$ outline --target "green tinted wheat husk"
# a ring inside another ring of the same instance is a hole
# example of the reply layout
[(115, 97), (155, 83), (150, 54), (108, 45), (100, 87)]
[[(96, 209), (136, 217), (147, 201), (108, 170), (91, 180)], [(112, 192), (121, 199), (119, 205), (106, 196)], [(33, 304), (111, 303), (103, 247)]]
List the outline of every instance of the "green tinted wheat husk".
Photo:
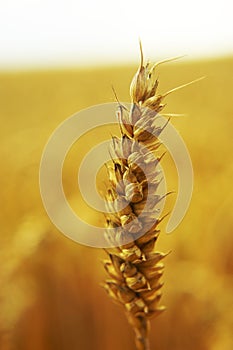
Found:
[[(121, 130), (121, 138), (113, 137), (113, 141), (111, 146), (112, 164), (108, 165), (109, 181), (106, 197), (106, 207), (115, 213), (107, 214), (106, 219), (107, 228), (117, 228), (118, 232), (114, 237), (106, 232), (106, 237), (115, 247), (106, 249), (109, 259), (103, 262), (109, 277), (105, 282), (104, 286), (111, 298), (124, 307), (129, 322), (135, 332), (136, 346), (138, 350), (149, 350), (148, 334), (150, 325), (150, 318), (160, 314), (165, 308), (159, 305), (161, 294), (163, 267), (162, 259), (167, 255), (161, 252), (155, 251), (155, 246), (160, 232), (158, 226), (161, 219), (155, 219), (155, 207), (162, 198), (155, 194), (159, 183), (157, 166), (160, 160), (161, 155), (156, 158), (151, 156), (151, 152), (157, 151), (160, 144), (158, 137), (163, 128), (156, 126), (156, 118), (164, 106), (162, 102), (167, 93), (163, 95), (157, 95), (158, 81), (155, 77), (157, 65), (151, 66), (150, 64), (144, 65), (143, 56), (141, 48), (141, 61), (139, 69), (133, 79), (130, 87), (131, 105), (130, 111), (120, 104), (117, 113)], [(146, 199), (150, 201), (150, 210), (148, 210), (139, 217), (144, 207)], [(116, 197), (121, 204), (127, 203), (119, 209), (112, 204)], [(153, 198), (147, 198), (149, 184), (154, 190)], [(124, 235), (133, 237), (131, 243), (123, 244)], [(139, 149), (138, 144), (147, 147), (143, 152)], [(141, 236), (137, 234), (142, 230), (146, 233)], [(142, 171), (146, 168), (147, 177)]]

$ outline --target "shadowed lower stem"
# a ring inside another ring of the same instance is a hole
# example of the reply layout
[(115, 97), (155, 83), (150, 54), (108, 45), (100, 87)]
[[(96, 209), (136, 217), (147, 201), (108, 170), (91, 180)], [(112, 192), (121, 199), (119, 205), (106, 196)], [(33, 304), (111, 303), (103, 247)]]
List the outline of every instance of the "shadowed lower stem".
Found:
[(135, 329), (135, 339), (136, 345), (138, 350), (150, 350), (150, 345), (148, 336), (149, 328), (149, 322), (144, 318), (142, 318), (141, 321), (142, 326), (140, 330), (140, 331), (137, 329)]

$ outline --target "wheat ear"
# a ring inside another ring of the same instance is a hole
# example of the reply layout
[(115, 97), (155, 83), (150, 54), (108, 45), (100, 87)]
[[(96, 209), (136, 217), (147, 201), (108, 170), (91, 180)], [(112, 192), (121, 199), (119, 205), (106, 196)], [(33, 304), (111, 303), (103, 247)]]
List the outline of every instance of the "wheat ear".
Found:
[[(158, 137), (162, 129), (156, 126), (156, 118), (164, 106), (162, 102), (166, 95), (157, 95), (158, 80), (155, 76), (155, 69), (158, 65), (143, 64), (143, 55), (141, 45), (141, 62), (138, 70), (131, 83), (130, 92), (132, 104), (129, 112), (120, 104), (117, 112), (121, 130), (121, 138), (113, 138), (111, 153), (113, 160), (112, 164), (107, 166), (109, 174), (109, 184), (106, 196), (107, 208), (113, 211), (106, 218), (107, 228), (117, 228), (119, 233), (113, 236), (107, 233), (107, 239), (116, 246), (106, 249), (109, 259), (103, 262), (110, 279), (105, 281), (104, 286), (111, 297), (124, 307), (128, 320), (135, 332), (136, 346), (138, 350), (149, 350), (148, 334), (150, 325), (150, 318), (161, 313), (165, 308), (159, 305), (161, 294), (160, 290), (162, 286), (160, 279), (163, 273), (163, 265), (160, 261), (167, 255), (153, 250), (159, 234), (158, 225), (161, 219), (155, 219), (154, 209), (162, 197), (155, 195), (158, 184), (157, 166), (161, 157), (153, 158), (150, 153), (157, 150), (160, 144)], [(120, 210), (112, 205), (117, 196), (120, 202), (128, 201), (128, 205)], [(138, 218), (143, 209), (146, 200), (150, 201), (150, 210)], [(153, 198), (148, 198), (148, 185), (153, 186), (154, 190)], [(132, 242), (122, 245), (125, 236), (132, 235)], [(142, 152), (138, 149), (137, 144), (145, 146), (146, 150)], [(149, 176), (145, 176), (144, 168), (149, 169)], [(143, 228), (146, 233), (142, 236), (138, 235)]]

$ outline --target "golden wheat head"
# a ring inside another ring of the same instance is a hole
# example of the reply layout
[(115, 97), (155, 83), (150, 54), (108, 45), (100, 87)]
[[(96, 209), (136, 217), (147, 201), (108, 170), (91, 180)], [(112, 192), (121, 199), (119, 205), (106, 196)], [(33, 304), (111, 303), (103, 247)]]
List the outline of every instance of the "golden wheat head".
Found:
[[(141, 48), (141, 62), (139, 68), (132, 81), (130, 88), (130, 94), (132, 102), (130, 112), (119, 103), (117, 113), (121, 130), (121, 138), (113, 137), (113, 141), (111, 146), (112, 164), (108, 165), (109, 183), (106, 195), (106, 204), (111, 214), (107, 214), (106, 221), (107, 228), (118, 228), (115, 235), (106, 234), (107, 239), (116, 247), (106, 249), (109, 259), (103, 262), (109, 276), (104, 285), (109, 295), (118, 303), (124, 307), (128, 320), (135, 332), (136, 346), (138, 350), (149, 350), (148, 334), (150, 318), (161, 313), (165, 307), (158, 305), (161, 297), (161, 277), (163, 273), (163, 265), (160, 261), (167, 255), (154, 249), (159, 234), (158, 225), (161, 219), (154, 219), (155, 207), (161, 199), (156, 193), (159, 182), (157, 172), (157, 166), (161, 157), (151, 157), (152, 152), (157, 150), (160, 144), (158, 137), (162, 129), (156, 125), (156, 118), (164, 106), (162, 102), (166, 95), (157, 95), (158, 81), (155, 77), (155, 72), (157, 65), (144, 64), (142, 50)], [(141, 215), (147, 199), (150, 203), (150, 209)], [(153, 198), (148, 198), (148, 185), (153, 188), (154, 194)], [(132, 237), (131, 243), (123, 244), (124, 236)], [(113, 204), (117, 197), (120, 208)], [(138, 145), (142, 145), (146, 149), (142, 152)], [(149, 175), (145, 176), (145, 167)], [(140, 236), (142, 230), (147, 233)]]

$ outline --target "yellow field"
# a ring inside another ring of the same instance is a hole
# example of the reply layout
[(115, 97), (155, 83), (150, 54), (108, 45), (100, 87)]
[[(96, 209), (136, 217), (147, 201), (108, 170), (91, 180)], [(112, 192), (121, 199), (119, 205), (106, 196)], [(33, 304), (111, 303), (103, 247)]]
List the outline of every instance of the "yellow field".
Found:
[[(115, 67), (117, 68), (0, 73), (0, 116), (1, 120), (0, 139), (1, 170), (0, 177), (1, 190), (0, 283), (0, 350), (128, 350), (134, 348), (133, 333), (127, 323), (123, 311), (106, 296), (99, 283), (106, 277), (100, 260), (105, 256), (102, 250), (81, 246), (67, 239), (55, 229), (44, 211), (40, 197), (38, 179), (39, 163), (43, 148), (48, 138), (58, 124), (77, 111), (95, 104), (115, 101), (110, 85), (114, 86), (121, 101), (128, 101), (129, 85), (136, 67)], [(205, 75), (206, 79), (173, 94), (167, 98), (166, 113), (186, 113), (185, 117), (175, 117), (172, 121), (186, 142), (193, 162), (195, 179), (193, 198), (188, 212), (181, 224), (171, 235), (161, 234), (158, 249), (173, 252), (166, 258), (162, 304), (167, 305), (167, 311), (152, 322), (151, 338), (152, 350), (233, 350), (232, 330), (233, 326), (233, 307), (232, 210), (233, 205), (232, 184), (233, 172), (232, 155), (233, 106), (232, 102), (233, 80), (233, 58), (224, 58), (217, 60), (168, 64), (159, 69), (160, 87), (161, 92)], [(100, 220), (94, 212), (88, 210), (81, 201), (75, 178), (78, 164), (89, 148), (103, 137), (103, 133), (93, 139), (93, 135), (87, 135), (85, 141), (75, 147), (67, 160), (64, 171), (64, 183), (65, 191), (71, 202), (84, 218), (96, 221)], [(174, 166), (169, 156), (163, 161), (169, 190), (177, 190), (177, 177)], [(168, 199), (167, 207), (173, 208), (174, 196)]]

